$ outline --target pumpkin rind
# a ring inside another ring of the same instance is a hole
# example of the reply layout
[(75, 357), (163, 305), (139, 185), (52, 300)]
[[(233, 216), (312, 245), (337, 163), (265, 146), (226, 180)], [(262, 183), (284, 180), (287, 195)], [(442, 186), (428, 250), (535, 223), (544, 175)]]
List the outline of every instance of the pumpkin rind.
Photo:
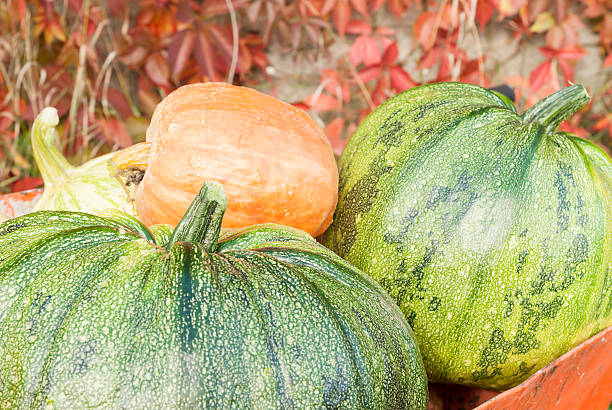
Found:
[[(0, 224), (0, 401), (14, 407), (67, 406), (81, 408), (88, 406), (178, 408), (425, 408), (427, 400), (426, 374), (410, 329), (398, 308), (380, 286), (301, 231), (276, 225), (265, 225), (224, 233), (212, 252), (207, 252), (202, 245), (188, 241), (195, 233), (182, 229), (183, 234), (172, 235), (167, 227), (153, 228), (147, 239), (135, 232), (147, 229), (131, 217), (112, 218), (65, 212), (37, 212)], [(181, 221), (179, 228), (199, 223), (196, 218)]]
[(531, 111), (521, 118), (507, 101), (480, 87), (457, 83), (439, 83), (414, 88), (387, 101), (363, 121), (349, 142), (340, 160), (340, 194), (334, 222), (323, 238), (326, 245), (382, 284), (401, 307), (417, 337), (430, 381), (466, 384), (495, 389), (510, 388), (585, 339), (612, 324), (612, 166), (609, 157), (591, 143), (565, 133), (552, 133), (562, 118), (588, 99), (580, 86), (561, 91), (575, 104), (550, 113), (547, 120)]

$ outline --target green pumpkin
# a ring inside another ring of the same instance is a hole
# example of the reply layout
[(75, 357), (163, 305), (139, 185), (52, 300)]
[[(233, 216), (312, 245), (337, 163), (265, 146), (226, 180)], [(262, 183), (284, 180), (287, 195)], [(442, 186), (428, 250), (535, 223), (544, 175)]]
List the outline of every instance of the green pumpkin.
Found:
[(327, 246), (382, 284), (400, 306), (416, 335), (430, 381), (503, 389), (516, 385), (543, 366), (612, 323), (612, 164), (607, 155), (592, 143), (567, 133), (555, 132), (560, 122), (590, 100), (583, 86), (574, 85), (549, 96), (520, 116), (511, 101), (478, 86), (457, 83), (438, 83), (413, 88), (385, 102), (365, 119), (351, 138), (340, 160), (340, 184), (339, 201), (333, 223), (323, 239)]
[(427, 408), (427, 379), (411, 330), (397, 307), (379, 285), (299, 230), (275, 225), (263, 225), (219, 234), (226, 201), (220, 184), (206, 183), (175, 230), (161, 225), (149, 230), (130, 216), (101, 217), (82, 213), (47, 211), (34, 213), (0, 224), (0, 402), (12, 408), (68, 407), (145, 408)]

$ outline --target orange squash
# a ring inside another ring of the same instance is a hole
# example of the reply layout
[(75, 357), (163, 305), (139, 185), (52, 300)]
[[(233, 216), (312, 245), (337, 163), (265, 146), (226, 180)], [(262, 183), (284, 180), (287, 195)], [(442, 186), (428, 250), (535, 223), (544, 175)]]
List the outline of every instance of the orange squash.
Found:
[(302, 110), (253, 89), (222, 83), (209, 82), (183, 86), (171, 93), (157, 106), (146, 134), (146, 142), (128, 148), (115, 155), (114, 160), (120, 169), (134, 168), (145, 170), (144, 177), (136, 188), (135, 203), (138, 216), (147, 224), (177, 224), (196, 195), (204, 180), (213, 180), (222, 184), (228, 198), (228, 208), (223, 220), (223, 227), (236, 228), (271, 222), (296, 227), (316, 236), (322, 233), (330, 224), (337, 201), (338, 175), (335, 159), (329, 141), (321, 128)]

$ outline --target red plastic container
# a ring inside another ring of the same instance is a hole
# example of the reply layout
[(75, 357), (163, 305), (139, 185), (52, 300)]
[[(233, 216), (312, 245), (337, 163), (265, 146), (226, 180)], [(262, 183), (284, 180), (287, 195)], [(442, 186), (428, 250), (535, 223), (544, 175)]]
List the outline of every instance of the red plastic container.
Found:
[[(429, 388), (430, 396), (429, 410), (456, 409), (500, 410), (506, 409), (607, 410), (612, 401), (612, 327), (609, 327), (540, 370), (521, 384), (502, 393), (454, 385), (448, 385), (431, 383)], [(4, 215), (11, 218), (30, 212), (35, 202), (42, 193), (42, 188), (0, 196), (0, 216)]]

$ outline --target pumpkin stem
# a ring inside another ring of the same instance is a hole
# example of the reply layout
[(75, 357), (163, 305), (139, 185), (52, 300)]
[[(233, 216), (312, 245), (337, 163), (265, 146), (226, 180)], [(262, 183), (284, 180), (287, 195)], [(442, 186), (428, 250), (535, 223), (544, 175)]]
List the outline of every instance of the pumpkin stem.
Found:
[(568, 118), (589, 102), (590, 98), (586, 90), (582, 85), (576, 84), (562, 89), (538, 102), (524, 113), (522, 117), (525, 122), (537, 122), (544, 126), (548, 133), (555, 132), (563, 120)]
[(222, 185), (217, 182), (211, 181), (205, 181), (201, 189), (176, 227), (170, 238), (167, 248), (171, 248), (174, 243), (183, 242), (196, 243), (200, 245), (208, 252), (213, 252), (216, 248), (220, 231), (222, 219), (227, 206), (227, 198), (224, 192)]
[(120, 170), (126, 170), (132, 168), (137, 168), (142, 170), (146, 170), (148, 166), (149, 157), (151, 149), (151, 142), (142, 142), (131, 146), (117, 152), (113, 157), (113, 161)]
[(31, 135), (31, 140), (34, 157), (42, 177), (44, 181), (44, 185), (48, 188), (53, 185), (60, 183), (66, 176), (73, 167), (60, 152), (54, 144), (56, 132), (55, 127), (59, 124), (59, 119), (56, 108), (50, 107), (46, 107), (37, 116), (33, 124)]

